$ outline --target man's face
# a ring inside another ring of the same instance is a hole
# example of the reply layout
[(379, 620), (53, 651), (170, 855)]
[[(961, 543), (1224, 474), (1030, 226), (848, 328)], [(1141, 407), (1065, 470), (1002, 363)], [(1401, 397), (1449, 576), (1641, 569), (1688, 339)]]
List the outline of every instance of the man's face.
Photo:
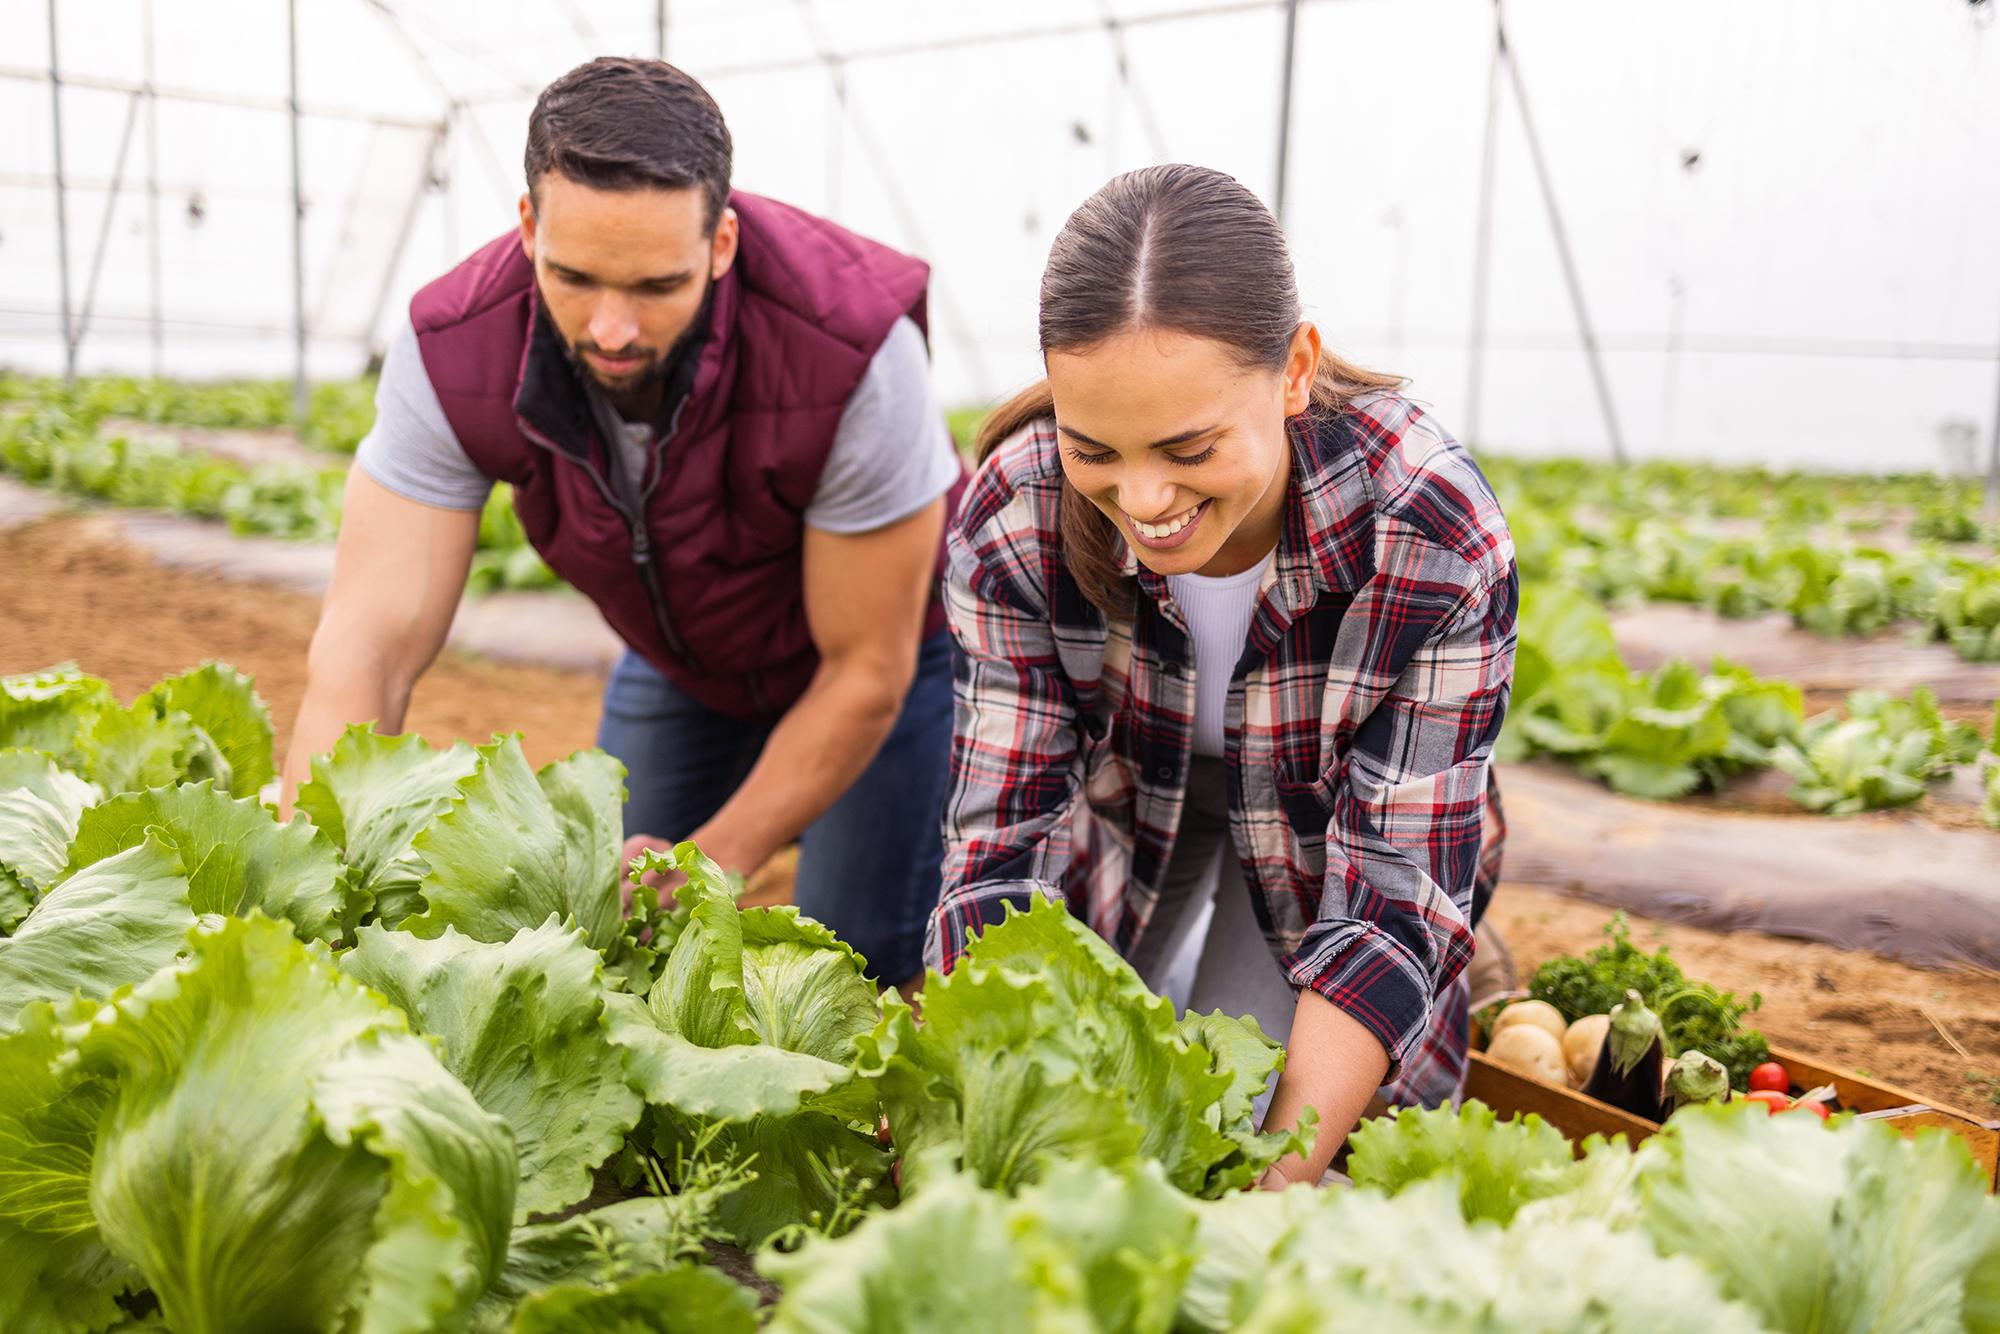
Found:
[(544, 307), (578, 365), (609, 393), (629, 393), (659, 374), (677, 341), (690, 330), (711, 284), (727, 272), (735, 256), (738, 231), (734, 210), (725, 209), (712, 235), (705, 228), (703, 192), (699, 188), (615, 190), (594, 189), (553, 172), (539, 179), (533, 196), (521, 197), (521, 245), (532, 263)]

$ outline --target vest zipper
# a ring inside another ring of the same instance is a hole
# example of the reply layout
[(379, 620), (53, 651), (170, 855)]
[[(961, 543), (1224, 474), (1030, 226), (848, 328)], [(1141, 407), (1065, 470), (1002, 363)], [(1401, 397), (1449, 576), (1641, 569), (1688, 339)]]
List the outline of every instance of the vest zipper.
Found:
[[(652, 548), (642, 515), (635, 515), (621, 503), (594, 465), (588, 460), (573, 460), (590, 476), (603, 498), (627, 524), (632, 538), (634, 564), (638, 566), (658, 630), (671, 652), (691, 669), (699, 671), (699, 663), (675, 630), (668, 615), (652, 555)], [(517, 414), (516, 421), (524, 436), (557, 457), (569, 457), (551, 441)], [(677, 427), (683, 401), (676, 409), (669, 432)]]

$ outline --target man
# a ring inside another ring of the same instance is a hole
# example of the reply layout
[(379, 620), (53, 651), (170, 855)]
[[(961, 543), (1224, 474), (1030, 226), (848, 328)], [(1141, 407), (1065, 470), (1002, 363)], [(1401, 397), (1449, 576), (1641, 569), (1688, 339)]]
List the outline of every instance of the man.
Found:
[(577, 68), (544, 91), (530, 119), (519, 226), (420, 291), (383, 364), (376, 421), (351, 471), (333, 581), (309, 654), (309, 678), (284, 772), (287, 796), (351, 721), (399, 730), (413, 686), (443, 645), (475, 547), (480, 509), (494, 481), (509, 482), (524, 529), (549, 566), (595, 603), (628, 646), (607, 687), (599, 743), (628, 766), (627, 855), (689, 837), (726, 867), (747, 873), (796, 837), (803, 847), (795, 900), (857, 947), (886, 984), (916, 976), (924, 921), (936, 898), (952, 710), (949, 650), (934, 592), (945, 515), (964, 478), (927, 377), (925, 265), (798, 210), (729, 188), (732, 142), (717, 105), (695, 80), (664, 62), (605, 58)]

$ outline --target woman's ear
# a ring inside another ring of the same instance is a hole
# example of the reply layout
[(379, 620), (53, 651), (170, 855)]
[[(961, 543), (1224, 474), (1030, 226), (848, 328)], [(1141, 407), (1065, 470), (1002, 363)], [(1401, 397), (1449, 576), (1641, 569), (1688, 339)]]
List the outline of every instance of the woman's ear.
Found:
[(1321, 337), (1315, 325), (1307, 320), (1295, 331), (1288, 353), (1284, 374), (1284, 415), (1289, 418), (1304, 413), (1310, 405), (1322, 349)]

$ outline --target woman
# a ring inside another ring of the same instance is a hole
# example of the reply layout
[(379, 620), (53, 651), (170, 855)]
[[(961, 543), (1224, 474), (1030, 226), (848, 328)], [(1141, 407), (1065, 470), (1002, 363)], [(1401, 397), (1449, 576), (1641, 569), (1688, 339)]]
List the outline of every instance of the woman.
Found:
[(1254, 1013), (1288, 1052), (1265, 1122), (1288, 1126), (1311, 1104), (1322, 1128), (1312, 1155), (1278, 1163), (1263, 1184), (1317, 1179), (1380, 1086), (1388, 1101), (1438, 1103), (1457, 1091), (1467, 1042), (1463, 972), (1496, 866), (1501, 823), (1487, 768), (1511, 684), (1517, 585), (1511, 542), (1493, 495), (1467, 454), (1385, 377), (1341, 362), (1302, 315), (1282, 230), (1253, 194), (1223, 173), (1176, 164), (1121, 175), (1075, 211), (1054, 243), (1041, 285), (1040, 338), (1048, 378), (997, 410), (980, 435), (981, 464), (950, 539), (949, 610), (961, 650), (944, 890), (926, 942), (929, 963), (948, 970), (975, 933), (1036, 893), (1062, 898), (1159, 988), (1185, 953), (1192, 1008)]

